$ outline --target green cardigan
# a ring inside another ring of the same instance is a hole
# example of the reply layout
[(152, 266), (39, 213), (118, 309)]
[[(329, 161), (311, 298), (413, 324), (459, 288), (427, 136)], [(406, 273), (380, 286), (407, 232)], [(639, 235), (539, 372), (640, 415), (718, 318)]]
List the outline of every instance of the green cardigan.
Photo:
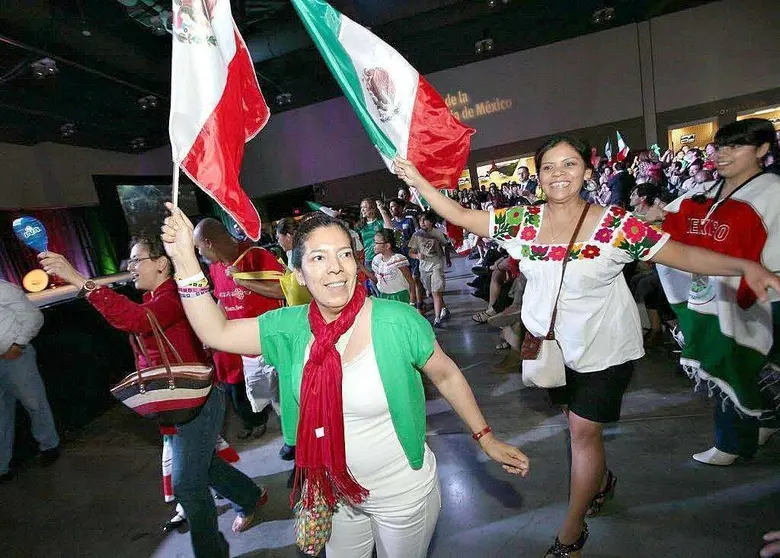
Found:
[[(412, 469), (419, 469), (423, 464), (426, 429), (426, 412), (424, 391), (419, 371), (433, 354), (435, 336), (429, 323), (411, 305), (374, 298), (371, 318), (372, 340), (378, 367), (388, 403), (393, 426)], [(263, 358), (278, 370), (282, 429), (285, 442), (289, 445), (295, 445), (298, 425), (300, 392), (306, 347), (313, 338), (308, 319), (309, 304), (269, 311), (258, 317)]]

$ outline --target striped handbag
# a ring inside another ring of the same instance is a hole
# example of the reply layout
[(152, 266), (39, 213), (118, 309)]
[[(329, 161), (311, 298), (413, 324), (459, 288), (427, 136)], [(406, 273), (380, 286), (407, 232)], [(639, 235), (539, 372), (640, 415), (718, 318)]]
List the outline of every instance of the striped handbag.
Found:
[[(185, 423), (195, 418), (209, 396), (213, 385), (213, 366), (201, 363), (184, 363), (178, 352), (167, 337), (153, 313), (147, 310), (147, 315), (163, 364), (139, 370), (126, 376), (123, 380), (111, 389), (111, 393), (120, 401), (141, 416), (157, 419), (162, 426), (172, 426)], [(144, 356), (148, 364), (149, 357), (140, 338), (136, 334), (130, 341)], [(174, 360), (173, 365), (170, 361), (166, 349), (170, 352)]]

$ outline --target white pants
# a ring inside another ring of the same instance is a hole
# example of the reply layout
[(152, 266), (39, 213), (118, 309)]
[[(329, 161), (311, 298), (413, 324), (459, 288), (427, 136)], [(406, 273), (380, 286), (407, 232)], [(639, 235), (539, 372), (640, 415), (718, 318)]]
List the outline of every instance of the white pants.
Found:
[(257, 413), (262, 412), (270, 403), (276, 413), (280, 415), (280, 410), (278, 390), (278, 375), (275, 368), (266, 364), (262, 356), (254, 357), (242, 356), (243, 366), (247, 397), (254, 412)]
[(367, 513), (353, 507), (340, 506), (333, 518), (332, 536), (326, 546), (326, 558), (371, 558), (373, 549), (376, 544), (378, 558), (425, 558), (437, 522), (441, 507), (441, 494), (438, 478), (433, 490), (418, 504), (410, 508)]

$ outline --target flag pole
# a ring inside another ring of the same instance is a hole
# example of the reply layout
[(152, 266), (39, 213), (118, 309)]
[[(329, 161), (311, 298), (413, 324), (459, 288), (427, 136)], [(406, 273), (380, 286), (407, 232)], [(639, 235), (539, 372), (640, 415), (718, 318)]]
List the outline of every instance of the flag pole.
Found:
[(414, 198), (415, 199), (418, 206), (422, 209), (424, 209), (420, 196), (416, 188), (411, 188), (412, 193)]
[(178, 207), (179, 189), (179, 179), (180, 171), (178, 163), (174, 163), (173, 175), (172, 198), (172, 203), (174, 207)]

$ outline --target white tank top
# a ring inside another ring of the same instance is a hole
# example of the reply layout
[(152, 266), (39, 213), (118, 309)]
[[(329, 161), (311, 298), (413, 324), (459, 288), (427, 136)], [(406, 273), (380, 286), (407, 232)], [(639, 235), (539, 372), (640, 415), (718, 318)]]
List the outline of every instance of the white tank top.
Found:
[[(359, 507), (367, 511), (408, 507), (425, 498), (435, 486), (437, 475), (436, 459), (426, 443), (423, 466), (417, 471), (411, 468), (393, 426), (385, 393), (375, 356), (372, 342), (351, 361), (343, 364), (342, 394), (347, 465), (357, 481), (370, 492), (368, 499)], [(342, 356), (353, 330), (349, 330), (337, 341), (336, 348)], [(304, 361), (308, 361), (309, 351), (307, 347)]]

